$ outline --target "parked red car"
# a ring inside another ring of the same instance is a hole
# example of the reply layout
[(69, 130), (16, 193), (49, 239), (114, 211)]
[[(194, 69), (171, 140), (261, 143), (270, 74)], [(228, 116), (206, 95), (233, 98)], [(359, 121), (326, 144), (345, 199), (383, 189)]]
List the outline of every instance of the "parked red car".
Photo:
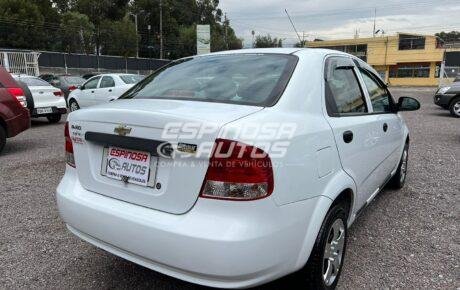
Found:
[(24, 131), (30, 127), (30, 118), (29, 111), (27, 108), (27, 100), (24, 92), (20, 85), (18, 84), (4, 68), (0, 67), (0, 152), (2, 151), (6, 143), (6, 139), (13, 137)]

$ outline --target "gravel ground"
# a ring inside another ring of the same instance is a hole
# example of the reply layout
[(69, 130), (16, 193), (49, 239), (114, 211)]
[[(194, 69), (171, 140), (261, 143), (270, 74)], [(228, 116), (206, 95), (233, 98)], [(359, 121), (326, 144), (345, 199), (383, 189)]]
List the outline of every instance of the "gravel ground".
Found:
[[(433, 89), (398, 89), (393, 90), (396, 96), (406, 95), (418, 98), (422, 103), (421, 111), (404, 113), (411, 131), (411, 154), (408, 179), (405, 188), (399, 191), (384, 190), (351, 228), (343, 273), (339, 284), (339, 288), (460, 288), (459, 251), (459, 218), (460, 120), (450, 117), (448, 112), (439, 108), (432, 103)], [(30, 129), (7, 143), (5, 151), (0, 158), (0, 288), (142, 288), (165, 289), (204, 289), (198, 286), (171, 278), (118, 258), (81, 241), (67, 231), (58, 215), (55, 202), (54, 191), (64, 171), (63, 144), (63, 123), (51, 125), (44, 121), (35, 121)], [(282, 289), (292, 282), (289, 277), (258, 289)]]

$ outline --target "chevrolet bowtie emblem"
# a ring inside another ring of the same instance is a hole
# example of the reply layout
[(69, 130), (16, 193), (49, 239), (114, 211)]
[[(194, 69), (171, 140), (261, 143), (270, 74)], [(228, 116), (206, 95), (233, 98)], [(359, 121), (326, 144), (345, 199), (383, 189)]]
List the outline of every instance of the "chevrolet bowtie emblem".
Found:
[(125, 136), (131, 133), (132, 128), (128, 127), (125, 125), (120, 125), (116, 127), (115, 126), (114, 132), (121, 136)]

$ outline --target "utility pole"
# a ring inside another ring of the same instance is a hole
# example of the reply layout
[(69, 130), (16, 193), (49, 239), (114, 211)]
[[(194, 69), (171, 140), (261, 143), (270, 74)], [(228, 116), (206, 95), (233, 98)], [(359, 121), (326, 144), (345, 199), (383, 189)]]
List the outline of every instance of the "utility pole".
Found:
[(255, 46), (255, 31), (253, 30), (251, 31), (252, 37), (252, 48), (256, 47)]
[(227, 16), (225, 15), (227, 15), (225, 12), (224, 17), (224, 21), (225, 37), (225, 43), (227, 51), (229, 49), (228, 40), (228, 29)]
[(135, 25), (136, 42), (136, 58), (139, 58), (139, 43), (138, 26), (138, 15), (133, 13), (128, 13), (134, 17)]
[(374, 8), (374, 18), (373, 25), (373, 29), (372, 33), (373, 37), (375, 37), (376, 23), (376, 8)]
[(162, 0), (160, 0), (160, 33), (160, 59), (163, 59), (163, 19), (162, 4)]

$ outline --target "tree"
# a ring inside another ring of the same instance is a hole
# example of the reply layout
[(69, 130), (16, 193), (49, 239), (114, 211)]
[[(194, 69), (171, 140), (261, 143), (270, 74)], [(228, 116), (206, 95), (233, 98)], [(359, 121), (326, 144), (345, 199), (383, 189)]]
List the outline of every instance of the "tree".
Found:
[(133, 23), (126, 17), (119, 21), (112, 21), (108, 20), (104, 21), (101, 25), (101, 50), (103, 54), (110, 55), (120, 55), (126, 57), (131, 57), (136, 55), (136, 40), (135, 27)]
[(26, 0), (0, 0), (0, 47), (7, 47), (31, 49), (41, 49), (45, 47), (45, 33), (44, 18), (39, 9), (38, 6)]
[(86, 14), (94, 25), (95, 28), (94, 39), (96, 47), (96, 54), (100, 55), (101, 37), (102, 34), (101, 29), (102, 23), (108, 20), (113, 21), (122, 19), (127, 13), (128, 4), (129, 0), (76, 0), (73, 9), (79, 13)]
[(88, 16), (77, 12), (67, 12), (62, 15), (61, 31), (62, 47), (68, 52), (76, 52), (89, 54), (94, 52), (95, 47), (93, 39), (94, 31), (95, 30), (94, 26), (89, 19)]
[(282, 39), (274, 38), (273, 38), (268, 34), (269, 35), (262, 36), (260, 35), (256, 36), (255, 42), (254, 46), (257, 48), (279, 47), (282, 47)]
[(447, 43), (452, 42), (460, 42), (460, 33), (459, 31), (443, 32), (437, 33), (434, 35), (440, 38), (445, 42)]

